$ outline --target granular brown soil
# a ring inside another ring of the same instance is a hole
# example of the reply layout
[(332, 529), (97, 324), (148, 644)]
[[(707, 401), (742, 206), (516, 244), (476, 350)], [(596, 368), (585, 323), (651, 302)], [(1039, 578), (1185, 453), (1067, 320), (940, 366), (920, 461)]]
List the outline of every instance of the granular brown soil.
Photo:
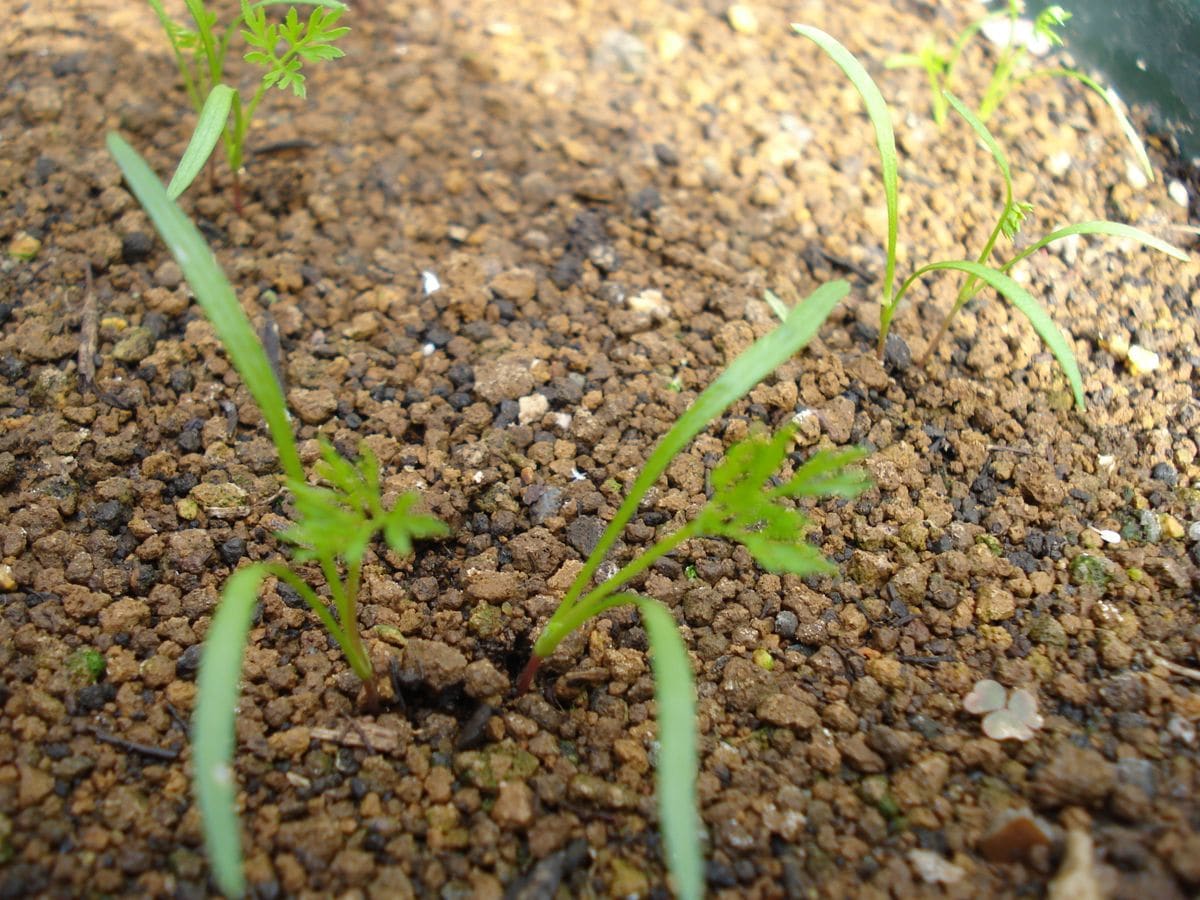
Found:
[[(868, 64), (893, 106), (901, 149), (901, 268), (974, 253), (995, 220), (1001, 180), (961, 122), (935, 128), (920, 73), (883, 70), (883, 59), (970, 19), (923, 2), (750, 2), (748, 20), (718, 2), (368, 2), (347, 15), (346, 59), (310, 71), (310, 102), (271, 97), (252, 135), (244, 215), (234, 213), (225, 171), (184, 197), (254, 319), (277, 325), (298, 437), (310, 461), (323, 434), (349, 453), (364, 440), (384, 462), (389, 493), (415, 488), (454, 532), (404, 560), (381, 550), (369, 558), (360, 618), (381, 674), (384, 711), (364, 716), (345, 660), (295, 594), (269, 586), (250, 638), (236, 752), (249, 880), (256, 896), (428, 897), (666, 896), (653, 786), (655, 720), (646, 638), (634, 611), (615, 611), (563, 646), (527, 697), (508, 697), (532, 641), (657, 439), (732, 357), (773, 325), (763, 289), (793, 302), (833, 276), (854, 287), (809, 349), (778, 371), (682, 454), (622, 538), (627, 556), (696, 510), (721, 451), (755, 425), (802, 417), (802, 447), (865, 445), (876, 486), (856, 501), (815, 506), (813, 536), (841, 574), (804, 580), (761, 573), (741, 548), (698, 540), (657, 566), (640, 588), (675, 609), (697, 671), (708, 886), (714, 896), (1192, 897), (1200, 890), (1200, 808), (1196, 805), (1200, 630), (1197, 620), (1200, 269), (1119, 241), (1083, 238), (1037, 254), (1016, 271), (1073, 339), (1089, 408), (1077, 414), (1059, 368), (1024, 320), (983, 294), (957, 320), (926, 371), (914, 365), (957, 289), (950, 277), (929, 280), (899, 315), (884, 364), (874, 358), (884, 219), (875, 151), (858, 98), (831, 62), (787, 28), (796, 19), (833, 33)], [(276, 558), (290, 507), (260, 415), (104, 149), (104, 132), (117, 129), (165, 175), (184, 148), (194, 119), (149, 6), (135, 0), (20, 1), (0, 25), (0, 591), (0, 896), (204, 896), (211, 892), (191, 790), (187, 728), (200, 649), (224, 580), (241, 561)], [(1126, 144), (1104, 105), (1072, 83), (1041, 81), (1009, 99), (992, 124), (1034, 209), (1026, 236), (1080, 219), (1115, 218), (1187, 247), (1196, 233), (1165, 183), (1131, 184)], [(1027, 742), (990, 740), (962, 700), (984, 677), (1035, 694), (1045, 725)], [(966, 56), (961, 91), (978, 96), (989, 59), (978, 47)], [(1131, 343), (1159, 354), (1149, 373), (1129, 364)]]

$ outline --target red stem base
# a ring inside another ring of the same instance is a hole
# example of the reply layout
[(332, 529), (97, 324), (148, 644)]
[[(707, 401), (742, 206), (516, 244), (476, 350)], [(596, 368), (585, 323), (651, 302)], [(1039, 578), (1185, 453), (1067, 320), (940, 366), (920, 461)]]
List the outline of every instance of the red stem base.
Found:
[(528, 690), (531, 685), (543, 659), (535, 654), (530, 657), (517, 682), (515, 692), (517, 697), (524, 695)]

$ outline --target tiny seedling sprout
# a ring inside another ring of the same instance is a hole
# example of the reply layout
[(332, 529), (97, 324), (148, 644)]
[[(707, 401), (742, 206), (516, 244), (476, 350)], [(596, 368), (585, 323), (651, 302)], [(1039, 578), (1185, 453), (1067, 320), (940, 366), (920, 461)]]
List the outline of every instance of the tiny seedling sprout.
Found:
[[(173, 200), (183, 193), (205, 166), (219, 139), (224, 141), (227, 162), (232, 175), (235, 207), (241, 209), (241, 177), (247, 135), (257, 108), (271, 87), (290, 91), (300, 99), (307, 96), (306, 78), (302, 70), (305, 63), (336, 59), (345, 54), (333, 44), (350, 31), (337, 23), (347, 7), (337, 0), (241, 0), (240, 14), (223, 28), (202, 0), (185, 0), (192, 27), (177, 22), (168, 15), (161, 0), (148, 0), (165, 32), (186, 91), (198, 115), (197, 125), (166, 191)], [(263, 71), (249, 100), (244, 102), (242, 91), (225, 83), (225, 65), (232, 41), (239, 33), (249, 48), (243, 58)], [(289, 5), (282, 23), (268, 22), (267, 7)], [(297, 6), (311, 7), (307, 20), (301, 22)]]
[(609, 608), (632, 603), (640, 610), (650, 644), (659, 722), (660, 764), (657, 769), (660, 816), (668, 864), (677, 894), (687, 900), (702, 896), (703, 881), (696, 793), (697, 761), (694, 688), (690, 664), (673, 615), (660, 603), (628, 588), (657, 561), (695, 537), (721, 537), (742, 544), (761, 566), (772, 571), (808, 574), (833, 571), (816, 548), (803, 541), (810, 523), (794, 503), (797, 499), (826, 496), (853, 497), (868, 485), (864, 474), (845, 467), (863, 456), (859, 450), (817, 452), (787, 477), (775, 477), (791, 452), (793, 428), (787, 425), (771, 437), (755, 435), (733, 446), (711, 475), (711, 497), (689, 522), (666, 534), (595, 587), (591, 580), (651, 489), (677, 455), (715, 418), (809, 341), (835, 305), (849, 290), (845, 281), (825, 284), (790, 312), (781, 325), (739, 355), (678, 420), (655, 447), (608, 526), (534, 644), (533, 653), (516, 687), (519, 693), (529, 688), (541, 664), (569, 634)]
[(944, 92), (950, 89), (955, 66), (974, 37), (991, 23), (1007, 19), (1007, 39), (999, 50), (995, 65), (976, 112), (981, 122), (987, 122), (1007, 96), (1024, 83), (1037, 79), (1060, 77), (1077, 81), (1096, 93), (1110, 107), (1142, 171), (1149, 180), (1154, 180), (1154, 173), (1144, 146), (1115, 92), (1080, 71), (1066, 67), (1034, 68), (1029, 67), (1030, 38), (1039, 40), (1047, 47), (1059, 47), (1065, 44), (1059, 30), (1071, 17), (1071, 13), (1059, 5), (1050, 5), (1041, 10), (1030, 23), (1022, 19), (1023, 3), (1019, 0), (1009, 0), (1006, 9), (992, 12), (968, 24), (960, 33), (949, 51), (941, 50), (932, 39), (927, 39), (916, 54), (898, 54), (885, 61), (886, 68), (920, 67), (924, 70), (930, 87), (933, 118), (940, 128), (947, 120), (948, 107)]
[(1015, 265), (1047, 245), (1070, 235), (1099, 234), (1131, 239), (1182, 261), (1189, 259), (1185, 251), (1132, 226), (1108, 221), (1091, 221), (1060, 227), (1019, 251), (1006, 262), (996, 267), (990, 261), (1000, 234), (1012, 240), (1032, 206), (1014, 197), (1011, 173), (1005, 155), (982, 121), (952, 94), (944, 91), (943, 98), (968, 124), (981, 142), (989, 149), (1004, 179), (1006, 196), (1001, 213), (980, 255), (974, 260), (939, 261), (920, 266), (896, 288), (895, 280), (899, 201), (898, 182), (898, 159), (889, 109), (875, 82), (855, 57), (833, 37), (814, 27), (795, 24), (793, 30), (817, 44), (843, 71), (862, 98), (873, 127), (880, 156), (887, 225), (886, 267), (880, 310), (880, 328), (877, 351), (882, 359), (890, 326), (901, 300), (914, 284), (929, 273), (942, 270), (965, 272), (966, 280), (935, 339), (930, 343), (922, 361), (928, 360), (954, 315), (986, 285), (993, 288), (1029, 320), (1036, 332), (1051, 351), (1066, 376), (1077, 408), (1082, 412), (1085, 407), (1082, 378), (1071, 345), (1045, 309), (1009, 274)]
[(108, 147), (130, 186), (177, 261), (229, 357), (262, 412), (279, 456), (295, 506), (295, 524), (278, 536), (292, 545), (295, 562), (316, 561), (326, 582), (330, 599), (324, 599), (290, 566), (280, 562), (249, 564), (230, 575), (207, 635), (198, 676), (198, 694), (193, 722), (193, 778), (216, 883), (226, 895), (241, 896), (245, 889), (241, 863), (240, 833), (235, 809), (236, 783), (233, 776), (234, 726), (246, 640), (262, 582), (271, 577), (289, 586), (305, 601), (340, 646), (352, 670), (363, 683), (367, 707), (377, 703), (374, 668), (358, 631), (357, 606), (364, 557), (369, 543), (380, 534), (395, 552), (409, 554), (415, 539), (446, 535), (446, 526), (433, 517), (413, 512), (418, 496), (406, 493), (385, 510), (378, 461), (364, 445), (356, 464), (342, 457), (326, 442), (315, 474), (329, 486), (309, 484), (293, 437), (285, 399), (268, 360), (232, 288), (196, 227), (182, 212), (144, 160), (116, 134), (108, 134)]

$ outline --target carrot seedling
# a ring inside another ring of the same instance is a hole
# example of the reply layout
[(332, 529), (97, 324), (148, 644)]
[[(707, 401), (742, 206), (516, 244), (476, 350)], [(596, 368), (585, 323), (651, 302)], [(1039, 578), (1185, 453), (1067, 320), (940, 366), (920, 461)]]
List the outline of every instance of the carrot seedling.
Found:
[(1001, 148), (981, 120), (950, 92), (942, 93), (946, 103), (963, 117), (994, 157), (1004, 179), (1006, 194), (1001, 213), (980, 255), (974, 260), (941, 261), (920, 266), (896, 288), (895, 282), (898, 217), (898, 160), (889, 109), (878, 87), (858, 60), (838, 41), (818, 28), (793, 24), (794, 31), (812, 40), (838, 64), (861, 96), (874, 130), (880, 155), (887, 224), (886, 268), (880, 311), (880, 328), (877, 351), (882, 359), (890, 326), (902, 298), (917, 281), (934, 270), (957, 270), (968, 276), (944, 323), (924, 355), (923, 363), (939, 342), (954, 315), (986, 285), (992, 287), (1026, 317), (1057, 360), (1068, 380), (1077, 409), (1085, 410), (1082, 379), (1070, 343), (1037, 300), (1009, 276), (1012, 266), (1056, 240), (1075, 234), (1100, 234), (1131, 239), (1183, 261), (1189, 258), (1183, 250), (1132, 226), (1106, 221), (1093, 221), (1063, 226), (1026, 247), (1004, 263), (995, 267), (990, 261), (1000, 234), (1014, 239), (1025, 216), (1033, 209), (1031, 205), (1014, 198), (1010, 168)]
[(295, 503), (295, 524), (278, 536), (291, 545), (295, 562), (316, 561), (326, 581), (329, 599), (322, 598), (293, 568), (281, 562), (250, 564), (229, 578), (206, 638), (198, 676), (198, 694), (193, 724), (193, 780), (203, 821), (206, 844), (218, 886), (228, 896), (241, 896), (245, 889), (238, 822), (235, 807), (236, 784), (232, 765), (235, 715), (247, 635), (262, 583), (271, 576), (292, 588), (307, 603), (339, 645), (351, 668), (363, 683), (367, 707), (377, 703), (374, 669), (358, 630), (357, 605), (364, 556), (369, 545), (380, 534), (396, 553), (410, 554), (413, 540), (448, 534), (446, 526), (433, 517), (412, 512), (419, 499), (412, 493), (404, 494), (387, 510), (383, 504), (378, 461), (364, 445), (359, 461), (351, 463), (325, 443), (315, 473), (324, 485), (309, 484), (297, 449), (283, 394), (269, 362), (232, 288), (197, 228), (182, 212), (144, 160), (116, 134), (110, 133), (106, 142), (129, 185), (168, 246), (234, 366), (264, 415)]
[(842, 281), (825, 284), (789, 313), (780, 327), (749, 347), (704, 391), (658, 443), (610, 523), (536, 641), (529, 661), (517, 684), (518, 693), (528, 689), (541, 664), (567, 636), (590, 619), (617, 605), (634, 604), (639, 608), (649, 637), (659, 722), (658, 798), (668, 867), (678, 896), (689, 899), (702, 896), (704, 882), (695, 784), (698, 772), (694, 688), (690, 664), (673, 616), (660, 602), (625, 589), (656, 562), (695, 537), (720, 537), (743, 544), (760, 565), (772, 571), (808, 574), (834, 570), (815, 548), (803, 540), (810, 523), (794, 503), (800, 498), (828, 496), (853, 497), (868, 485), (864, 474), (844, 467), (863, 456), (862, 451), (818, 452), (782, 481), (775, 478), (791, 449), (792, 427), (786, 427), (770, 438), (752, 437), (733, 446), (711, 475), (711, 496), (695, 518), (664, 536), (598, 585), (590, 587), (595, 574), (648, 493), (674, 458), (711, 422), (811, 339), (837, 302), (849, 291)]
[[(219, 140), (223, 140), (227, 162), (233, 178), (234, 204), (241, 210), (241, 182), (247, 134), (257, 108), (271, 87), (292, 91), (295, 96), (306, 98), (306, 79), (302, 71), (304, 63), (336, 59), (345, 54), (333, 44), (350, 31), (337, 23), (347, 7), (337, 0), (241, 0), (241, 13), (222, 29), (202, 0), (184, 0), (193, 27), (176, 22), (166, 13), (161, 0), (148, 0), (167, 35), (184, 87), (198, 115), (197, 125), (166, 191), (173, 200), (184, 192), (203, 168)], [(225, 83), (225, 66), (231, 43), (239, 32), (248, 49), (243, 58), (263, 71), (248, 102), (240, 90)], [(267, 21), (266, 7), (290, 5), (282, 24)], [(300, 20), (297, 6), (312, 6), (306, 22)]]
[(942, 50), (931, 40), (927, 40), (916, 54), (897, 54), (885, 62), (887, 68), (918, 67), (924, 69), (932, 94), (932, 115), (939, 128), (945, 125), (948, 108), (943, 92), (950, 89), (954, 68), (968, 45), (990, 23), (1007, 19), (1007, 39), (998, 53), (993, 71), (977, 109), (978, 118), (986, 123), (1008, 95), (1026, 82), (1042, 78), (1064, 77), (1077, 81), (1097, 94), (1110, 107), (1138, 163), (1148, 180), (1154, 180), (1154, 173), (1143, 144), (1124, 111), (1116, 93), (1082, 72), (1067, 67), (1035, 68), (1029, 66), (1030, 40), (1038, 40), (1046, 48), (1063, 46), (1064, 42), (1059, 30), (1072, 16), (1061, 6), (1051, 5), (1039, 12), (1031, 22), (1021, 18), (1022, 0), (1009, 0), (1006, 10), (996, 11), (973, 21), (962, 30), (949, 51)]

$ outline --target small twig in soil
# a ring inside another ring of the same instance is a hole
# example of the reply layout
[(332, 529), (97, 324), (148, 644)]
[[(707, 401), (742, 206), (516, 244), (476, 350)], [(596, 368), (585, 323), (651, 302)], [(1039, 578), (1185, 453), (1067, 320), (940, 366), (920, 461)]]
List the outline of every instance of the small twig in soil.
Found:
[(166, 703), (165, 708), (175, 724), (186, 734), (189, 732), (189, 727), (186, 721), (175, 707), (170, 703)]
[(393, 697), (393, 704), (399, 707), (403, 712), (407, 713), (407, 705), (403, 695), (403, 690), (404, 686), (398, 660), (395, 656), (390, 656), (388, 665)]
[(928, 656), (918, 656), (900, 655), (896, 659), (903, 663), (920, 665), (935, 666), (942, 663), (955, 662), (954, 657), (948, 655)]
[(270, 368), (282, 392), (286, 397), (287, 389), (283, 366), (281, 341), (278, 326), (275, 320), (268, 311), (263, 313), (259, 331), (259, 337), (267, 357)]
[(139, 404), (139, 400), (126, 398), (112, 391), (106, 391), (98, 394), (98, 399), (113, 408), (125, 411), (132, 411), (138, 408)]
[(237, 428), (239, 421), (238, 411), (236, 406), (232, 401), (226, 400), (220, 400), (218, 404), (221, 410), (225, 413), (226, 419), (227, 439), (232, 439), (236, 433)]
[(1033, 451), (1028, 449), (1013, 447), (1004, 445), (988, 444), (985, 449), (990, 453), (1001, 452), (1007, 452), (1022, 455), (1031, 456), (1035, 455)]
[(250, 149), (249, 154), (255, 156), (261, 156), (300, 150), (314, 149), (318, 146), (314, 141), (303, 138), (295, 138), (273, 142), (256, 148)]
[(1166, 659), (1152, 652), (1147, 652), (1147, 657), (1151, 664), (1161, 666), (1173, 674), (1189, 678), (1193, 680), (1200, 681), (1200, 670), (1183, 666)]
[(364, 747), (372, 756), (396, 751), (400, 745), (400, 735), (395, 731), (377, 723), (370, 722), (362, 723), (353, 720), (351, 725), (339, 729), (319, 727), (310, 728), (310, 737), (314, 740), (331, 742), (341, 746), (354, 747)]
[(362, 741), (364, 747), (370, 756), (378, 755), (373, 746), (366, 732), (357, 720), (351, 719), (349, 722), (349, 726), (354, 729)]
[(453, 748), (459, 752), (474, 749), (484, 743), (486, 738), (485, 729), (495, 710), (490, 704), (482, 703), (461, 727)]
[(78, 368), (84, 390), (88, 389), (94, 384), (95, 372), (95, 359), (98, 337), (98, 316), (91, 263), (85, 263), (86, 287), (83, 302), (80, 342), (77, 359)]
[(93, 726), (90, 730), (94, 737), (99, 741), (110, 744), (126, 751), (140, 754), (165, 761), (175, 761), (179, 756), (180, 750), (176, 748), (164, 748), (124, 739)]
[(849, 259), (826, 250), (819, 246), (814, 245), (806, 249), (803, 254), (804, 260), (811, 270), (815, 269), (819, 264), (818, 259), (832, 266), (852, 273), (868, 284), (876, 281), (878, 276)]

